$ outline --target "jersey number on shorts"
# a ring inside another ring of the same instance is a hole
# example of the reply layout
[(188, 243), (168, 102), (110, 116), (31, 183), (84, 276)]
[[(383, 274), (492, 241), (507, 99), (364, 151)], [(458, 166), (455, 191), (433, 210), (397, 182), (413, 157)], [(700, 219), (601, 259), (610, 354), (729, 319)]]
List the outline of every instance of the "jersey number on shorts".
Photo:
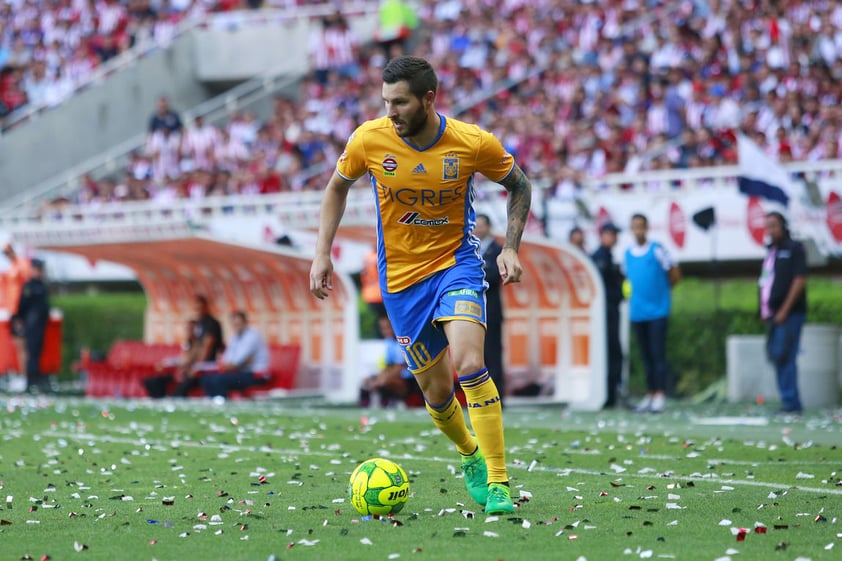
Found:
[(423, 343), (419, 341), (414, 343), (410, 346), (406, 347), (405, 351), (409, 360), (411, 370), (421, 370), (431, 362), (433, 357), (430, 354)]

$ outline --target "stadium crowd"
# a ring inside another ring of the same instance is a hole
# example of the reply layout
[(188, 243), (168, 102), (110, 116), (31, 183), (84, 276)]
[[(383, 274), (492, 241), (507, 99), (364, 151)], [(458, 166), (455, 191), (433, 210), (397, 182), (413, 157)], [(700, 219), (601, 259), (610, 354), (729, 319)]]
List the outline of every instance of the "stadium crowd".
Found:
[(682, 0), (677, 2), (662, 0), (423, 0), (417, 9), (421, 24), (407, 43), (391, 43), (387, 49), (361, 44), (345, 26), (330, 21), (323, 32), (339, 30), (328, 48), (317, 38), (310, 47), (316, 71), (301, 83), (299, 101), (277, 97), (273, 113), (262, 123), (251, 113), (236, 113), (222, 127), (198, 121), (170, 130), (151, 130), (146, 147), (133, 156), (124, 176), (102, 181), (88, 180), (79, 196), (80, 202), (152, 198), (166, 201), (179, 197), (321, 189), (345, 141), (357, 123), (381, 113), (380, 69), (389, 56), (403, 50), (428, 58), (438, 70), (441, 82), (437, 106), (444, 112), (481, 125), (497, 135), (527, 173), (552, 196), (574, 198), (585, 177), (601, 177), (608, 173), (735, 164), (737, 132), (747, 134), (779, 162), (842, 158), (842, 4), (828, 0)]
[(265, 4), (279, 7), (323, 3), (329, 0), (7, 0), (0, 4), (0, 119), (23, 107), (51, 107), (59, 104), (81, 86), (87, 83), (97, 67), (135, 46), (160, 46), (168, 44), (175, 35), (179, 22), (185, 19), (200, 20), (209, 13), (261, 7)]

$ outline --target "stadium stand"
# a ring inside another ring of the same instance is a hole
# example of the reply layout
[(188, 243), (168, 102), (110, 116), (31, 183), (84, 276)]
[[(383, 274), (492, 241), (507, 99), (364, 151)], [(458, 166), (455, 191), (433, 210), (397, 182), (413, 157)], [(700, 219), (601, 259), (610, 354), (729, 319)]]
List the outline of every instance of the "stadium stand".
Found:
[[(622, 2), (525, 1), (435, 2), (428, 0), (419, 4), (421, 26), (413, 39), (413, 52), (430, 58), (441, 74), (439, 108), (494, 131), (538, 185), (544, 185), (550, 197), (574, 198), (588, 178), (653, 170), (698, 168), (736, 163), (736, 133), (747, 135), (778, 161), (814, 161), (841, 157), (842, 113), (842, 4), (805, 0), (780, 5), (764, 2), (626, 0)], [(346, 138), (357, 123), (380, 113), (379, 68), (396, 47), (386, 53), (372, 45), (357, 45), (352, 39), (330, 43), (349, 49), (338, 58), (346, 62), (354, 54), (353, 72), (321, 67), (300, 83), (297, 100), (279, 97), (270, 115), (260, 122), (254, 115), (234, 113), (225, 125), (189, 124), (182, 138), (149, 138), (145, 148), (135, 153), (123, 174), (102, 179), (88, 178), (74, 202), (96, 204), (115, 200), (193, 198), (220, 195), (321, 189)], [(316, 41), (311, 54), (321, 61), (319, 45)]]

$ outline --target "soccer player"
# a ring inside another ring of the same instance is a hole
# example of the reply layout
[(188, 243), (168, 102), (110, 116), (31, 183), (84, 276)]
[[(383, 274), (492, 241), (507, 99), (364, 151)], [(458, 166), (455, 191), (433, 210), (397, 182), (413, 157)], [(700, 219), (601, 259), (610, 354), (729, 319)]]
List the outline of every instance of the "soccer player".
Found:
[[(374, 191), (379, 215), (377, 225), (379, 272), (384, 304), (410, 369), (416, 377), (435, 425), (454, 443), (462, 458), (462, 469), (470, 495), (491, 515), (514, 512), (506, 468), (500, 395), (484, 364), (485, 298), (486, 285), (479, 241), (474, 235), (474, 175), (478, 172), (508, 189), (508, 214), (505, 244), (497, 260), (503, 284), (520, 281), (523, 271), (517, 252), (528, 215), (531, 197), (531, 183), (493, 134), (435, 112), (438, 81), (434, 68), (424, 59), (404, 55), (390, 60), (382, 73), (382, 94), (387, 116), (363, 123), (351, 136), (324, 193), (316, 251), (310, 274), (310, 292), (324, 300), (332, 289), (333, 266), (330, 252), (345, 206), (348, 189), (366, 173)], [(468, 431), (460, 404), (454, 397), (454, 368), (466, 396), (474, 436)]]

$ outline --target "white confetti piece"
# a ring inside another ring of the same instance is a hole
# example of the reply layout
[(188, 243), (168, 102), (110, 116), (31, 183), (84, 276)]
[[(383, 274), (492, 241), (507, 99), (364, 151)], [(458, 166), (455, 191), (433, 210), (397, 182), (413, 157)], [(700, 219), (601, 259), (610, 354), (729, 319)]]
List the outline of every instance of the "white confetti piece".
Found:
[(523, 520), (522, 525), (523, 528), (527, 529), (531, 527), (531, 523), (527, 520)]
[(678, 520), (674, 520), (668, 523), (667, 522), (667, 526), (677, 526), (678, 524)]
[(735, 488), (731, 486), (723, 485), (721, 488), (722, 491), (731, 491), (735, 489)]
[(723, 519), (719, 522), (719, 526), (730, 526), (732, 525), (732, 521), (727, 519)]
[(497, 522), (499, 519), (499, 517), (497, 516), (487, 516), (485, 520), (486, 523)]
[(774, 492), (770, 492), (767, 497), (769, 499), (773, 499), (777, 498), (777, 494)]
[(824, 548), (825, 550), (829, 550), (833, 549), (833, 548), (835, 544), (831, 542), (832, 543), (828, 543)]
[(388, 555), (388, 559), (392, 560), (393, 559), (397, 559), (401, 556), (400, 555), (399, 553), (393, 553)]
[(88, 549), (88, 546), (84, 544), (79, 543), (78, 541), (74, 541), (74, 549), (76, 552), (80, 552)]
[(177, 536), (180, 538), (184, 538), (189, 537), (190, 534), (187, 532), (183, 532)]
[(488, 537), (495, 538), (499, 537), (499, 534), (489, 531), (484, 531), (483, 534), (484, 537)]
[(815, 475), (803, 472), (798, 472), (795, 477), (797, 479), (811, 479), (815, 478)]
[(564, 530), (560, 530), (554, 534), (556, 535), (554, 536), (558, 537), (564, 534)]
[(214, 535), (221, 535), (225, 532), (224, 531), (223, 529), (219, 529), (214, 532)]
[(335, 498), (337, 499), (333, 499), (332, 502), (334, 504), (344, 503), (345, 502), (345, 498)]
[(126, 495), (126, 496), (121, 497), (121, 500), (124, 501), (134, 501), (133, 497), (131, 496)]
[(669, 510), (680, 510), (686, 508), (676, 503), (666, 503), (666, 508)]
[(680, 495), (670, 493), (667, 497), (669, 501), (670, 500), (680, 500)]
[(249, 536), (247, 535), (243, 535), (245, 536), (240, 537), (240, 541), (247, 541), (249, 540)]
[(732, 561), (731, 557), (729, 556), (723, 556), (725, 557), (720, 557), (715, 559), (714, 561)]
[(735, 555), (739, 553), (739, 550), (738, 550), (734, 548), (728, 548), (725, 553), (728, 555)]
[(360, 542), (361, 544), (366, 545), (373, 545), (373, 543), (369, 538), (365, 537), (360, 540)]
[(579, 489), (574, 487), (568, 486), (567, 485), (566, 490), (569, 492), (578, 492), (579, 490)]
[(534, 498), (531, 492), (523, 490), (520, 490), (519, 493), (520, 498), (530, 499)]
[[(310, 546), (308, 547), (314, 546), (319, 543), (319, 539), (312, 540), (302, 539), (297, 542), (299, 546), (300, 545), (305, 546)], [(366, 539), (368, 538), (364, 538), (362, 539)]]
[(653, 550), (645, 550), (640, 552), (639, 557), (643, 559), (649, 558), (653, 558), (652, 557), (654, 553)]

